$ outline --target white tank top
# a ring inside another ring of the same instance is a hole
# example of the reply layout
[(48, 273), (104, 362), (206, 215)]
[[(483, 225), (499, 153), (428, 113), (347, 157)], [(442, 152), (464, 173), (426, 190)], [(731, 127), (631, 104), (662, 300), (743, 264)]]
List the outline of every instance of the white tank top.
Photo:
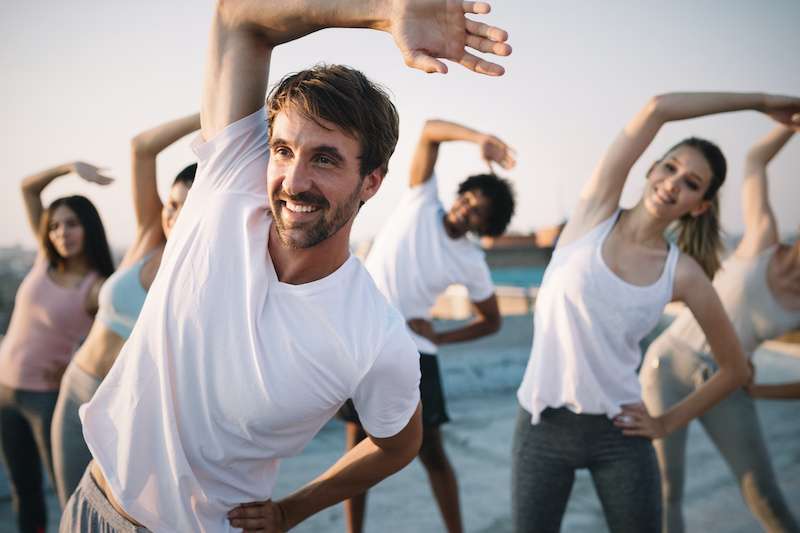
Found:
[(657, 323), (665, 306), (672, 298), (675, 269), (680, 252), (672, 243), (661, 275), (653, 285), (635, 286), (621, 279), (607, 266), (602, 257), (602, 246), (620, 214), (618, 209), (613, 215), (576, 241), (557, 247), (547, 268), (538, 294), (534, 316), (534, 339), (530, 357), (523, 380), (517, 394), (520, 405), (532, 414), (532, 424), (538, 423), (541, 412), (548, 407), (566, 407), (575, 413), (604, 414), (611, 418), (619, 414), (622, 405), (641, 402), (641, 392), (637, 371), (641, 361), (640, 341)]
[[(746, 354), (749, 358), (762, 342), (779, 336), (800, 326), (800, 310), (790, 310), (785, 308), (776, 300), (767, 284), (767, 267), (777, 248), (777, 244), (765, 250), (756, 257), (744, 259), (734, 255), (725, 260), (720, 271), (715, 278), (713, 284), (731, 321)], [(704, 333), (689, 310), (684, 308), (678, 315), (675, 320), (665, 332), (674, 341), (682, 342), (696, 352), (709, 353), (710, 349)]]

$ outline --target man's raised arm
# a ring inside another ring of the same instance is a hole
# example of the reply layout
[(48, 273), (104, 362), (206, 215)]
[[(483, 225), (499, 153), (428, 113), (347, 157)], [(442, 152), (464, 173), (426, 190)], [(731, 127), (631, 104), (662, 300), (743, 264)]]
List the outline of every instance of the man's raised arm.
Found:
[(254, 112), (263, 106), (267, 87), (270, 55), (275, 46), (327, 27), (354, 27), (375, 29), (390, 32), (407, 65), (428, 72), (447, 73), (447, 67), (440, 59), (456, 62), (478, 73), (497, 76), (505, 73), (501, 66), (477, 57), (466, 49), (506, 56), (512, 53), (504, 30), (468, 19), (465, 14), (487, 14), (491, 8), (487, 3), (443, 0), (218, 0), (212, 25), (205, 74), (201, 117), (203, 137), (207, 140), (230, 124)]

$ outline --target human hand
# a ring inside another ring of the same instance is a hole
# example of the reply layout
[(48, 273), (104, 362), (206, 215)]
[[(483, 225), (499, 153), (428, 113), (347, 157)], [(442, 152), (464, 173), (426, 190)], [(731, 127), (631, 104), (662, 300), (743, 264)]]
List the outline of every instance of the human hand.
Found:
[(511, 47), (505, 42), (508, 37), (507, 32), (499, 28), (467, 19), (466, 14), (488, 14), (491, 8), (488, 3), (453, 0), (394, 0), (388, 29), (401, 53), (407, 66), (431, 73), (448, 73), (448, 68), (440, 59), (456, 62), (475, 72), (492, 76), (498, 76), (504, 73), (504, 67), (480, 58), (467, 51), (467, 47), (482, 52), (505, 56), (511, 54)]
[(407, 320), (408, 327), (416, 334), (428, 339), (435, 344), (438, 344), (438, 334), (433, 329), (432, 323), (427, 320), (419, 318)]
[(480, 143), (481, 154), (489, 167), (491, 173), (495, 174), (492, 163), (496, 163), (506, 170), (513, 168), (516, 163), (514, 150), (500, 139), (492, 135), (486, 134)]
[(228, 512), (228, 518), (232, 527), (243, 529), (244, 533), (282, 533), (286, 530), (285, 525), (285, 518), (282, 509), (279, 504), (270, 500), (262, 502), (253, 502), (241, 504)]
[(76, 161), (71, 164), (71, 171), (87, 181), (103, 185), (110, 185), (114, 180), (113, 178), (105, 174), (106, 169), (101, 168), (81, 161)]
[(769, 95), (765, 95), (764, 104), (762, 111), (768, 115), (774, 120), (798, 131), (800, 127), (800, 97), (777, 95)]
[(642, 403), (637, 404), (623, 405), (622, 412), (613, 419), (614, 425), (622, 430), (624, 436), (645, 437), (652, 440), (655, 439), (663, 438), (667, 433), (661, 418), (655, 418), (651, 417)]

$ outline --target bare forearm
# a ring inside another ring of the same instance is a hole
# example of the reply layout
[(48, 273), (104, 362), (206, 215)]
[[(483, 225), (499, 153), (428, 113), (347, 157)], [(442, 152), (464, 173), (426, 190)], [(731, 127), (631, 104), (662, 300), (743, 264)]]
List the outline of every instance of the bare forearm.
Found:
[(478, 318), (466, 326), (448, 331), (436, 333), (435, 343), (437, 345), (463, 342), (490, 335), (497, 332), (500, 328), (500, 320), (490, 320), (482, 318)]
[(734, 375), (731, 371), (720, 370), (699, 388), (659, 417), (667, 434), (671, 433), (687, 424), (693, 419), (703, 414), (738, 388), (744, 385), (743, 380)]
[(800, 382), (777, 384), (761, 384), (751, 386), (749, 390), (750, 395), (755, 398), (768, 399), (800, 399)]
[(434, 143), (439, 143), (453, 141), (466, 141), (475, 143), (479, 143), (485, 136), (485, 134), (458, 124), (441, 120), (428, 120), (425, 124), (423, 132), (423, 137), (428, 141)]
[(37, 195), (43, 191), (52, 181), (59, 177), (70, 173), (73, 169), (73, 164), (69, 162), (39, 172), (28, 176), (24, 178), (21, 184), (21, 188), (24, 194), (33, 194)]
[(323, 509), (364, 492), (372, 486), (406, 466), (417, 454), (418, 449), (398, 449), (389, 451), (381, 449), (369, 439), (365, 439), (341, 458), (327, 471), (309, 484), (277, 503), (283, 512), (285, 529), (292, 528), (307, 518)]
[(794, 130), (788, 127), (782, 125), (775, 128), (770, 132), (750, 149), (747, 156), (747, 163), (748, 169), (753, 167), (762, 168), (766, 166), (780, 151), (794, 134)]
[(34, 234), (38, 233), (40, 221), (44, 210), (42, 202), (40, 197), (43, 190), (53, 181), (57, 178), (73, 171), (74, 167), (72, 163), (65, 163), (31, 175), (24, 178), (21, 184), (21, 189), (25, 208), (28, 219), (29, 225)]
[(654, 112), (657, 117), (664, 122), (687, 119), (720, 113), (747, 110), (762, 110), (765, 106), (765, 95), (761, 93), (668, 93), (654, 98)]
[(236, 27), (253, 29), (271, 47), (296, 39), (323, 28), (340, 27), (385, 29), (388, 25), (391, 7), (389, 0), (357, 0), (353, 1), (335, 0), (284, 0), (280, 1), (260, 0), (239, 0), (227, 1), (219, 0), (219, 13), (229, 25)]
[(179, 139), (200, 128), (200, 114), (196, 113), (189, 116), (183, 117), (160, 125), (154, 128), (145, 131), (137, 135), (131, 140), (131, 144), (134, 155), (155, 157), (159, 153)]

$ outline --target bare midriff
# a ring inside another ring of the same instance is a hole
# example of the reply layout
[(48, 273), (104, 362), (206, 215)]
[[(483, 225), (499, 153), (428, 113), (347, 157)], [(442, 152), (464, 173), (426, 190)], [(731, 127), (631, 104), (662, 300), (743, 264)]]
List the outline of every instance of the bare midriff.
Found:
[(126, 341), (99, 321), (95, 321), (85, 340), (74, 356), (73, 360), (83, 371), (101, 380), (106, 376)]
[(90, 467), (90, 474), (100, 490), (112, 506), (121, 516), (134, 525), (138, 527), (144, 527), (124, 511), (119, 503), (109, 489), (107, 481), (99, 467), (95, 461), (92, 461)]

